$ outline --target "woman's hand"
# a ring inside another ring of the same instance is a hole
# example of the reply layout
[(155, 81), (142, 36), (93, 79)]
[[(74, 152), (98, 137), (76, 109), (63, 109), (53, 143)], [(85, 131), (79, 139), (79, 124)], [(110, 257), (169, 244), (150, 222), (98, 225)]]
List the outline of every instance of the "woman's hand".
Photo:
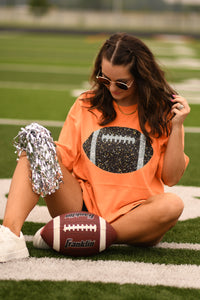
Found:
[(172, 107), (171, 111), (174, 116), (172, 119), (172, 130), (175, 125), (182, 125), (185, 119), (190, 112), (190, 108), (188, 104), (186, 99), (179, 95), (173, 95), (173, 99), (171, 99), (172, 103), (174, 103)]

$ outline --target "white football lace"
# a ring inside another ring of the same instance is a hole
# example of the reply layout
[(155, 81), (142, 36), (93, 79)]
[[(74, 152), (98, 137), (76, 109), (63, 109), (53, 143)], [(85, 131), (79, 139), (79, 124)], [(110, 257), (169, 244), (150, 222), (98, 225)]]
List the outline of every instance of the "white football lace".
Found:
[(64, 230), (64, 232), (69, 231), (92, 231), (96, 232), (97, 231), (97, 227), (94, 223), (94, 225), (90, 224), (91, 225), (85, 224), (86, 225), (82, 224), (78, 224), (74, 225), (76, 224), (70, 225), (70, 224), (68, 225), (64, 224), (63, 232)]

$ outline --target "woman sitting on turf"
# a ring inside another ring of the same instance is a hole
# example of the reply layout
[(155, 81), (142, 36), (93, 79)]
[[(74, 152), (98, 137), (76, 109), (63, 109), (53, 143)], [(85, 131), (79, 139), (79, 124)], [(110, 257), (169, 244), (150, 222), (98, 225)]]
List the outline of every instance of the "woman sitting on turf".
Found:
[[(50, 213), (52, 217), (68, 212), (85, 210), (101, 216), (111, 224), (117, 233), (117, 243), (125, 243), (133, 245), (153, 246), (157, 244), (168, 230), (175, 225), (183, 209), (183, 202), (177, 195), (170, 193), (164, 193), (164, 184), (172, 186), (178, 183), (185, 170), (189, 159), (184, 153), (184, 140), (183, 123), (190, 110), (187, 101), (176, 93), (165, 80), (164, 73), (157, 64), (153, 55), (146, 45), (140, 40), (128, 34), (113, 34), (102, 46), (97, 56), (92, 75), (92, 90), (82, 94), (76, 101), (70, 111), (61, 132), (57, 145), (57, 154), (63, 178), (55, 190), (49, 191), (47, 187), (45, 192), (41, 192), (42, 179), (33, 179), (35, 169), (34, 160), (28, 151), (34, 146), (39, 149), (39, 142), (28, 141), (30, 148), (21, 154), (11, 183), (3, 225), (0, 229), (0, 261), (6, 261), (17, 258), (28, 257), (28, 252), (21, 229), (24, 222), (30, 212), (38, 202), (39, 194), (44, 195)], [(51, 162), (43, 155), (46, 165)], [(32, 175), (32, 182), (28, 179)], [(45, 143), (45, 138), (41, 140)]]

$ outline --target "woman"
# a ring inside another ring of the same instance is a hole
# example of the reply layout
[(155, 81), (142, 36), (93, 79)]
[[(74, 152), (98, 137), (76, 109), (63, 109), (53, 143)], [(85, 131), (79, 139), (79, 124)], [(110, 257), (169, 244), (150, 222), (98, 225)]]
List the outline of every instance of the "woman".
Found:
[[(68, 212), (85, 210), (103, 217), (112, 225), (117, 234), (117, 243), (125, 243), (133, 245), (153, 246), (157, 244), (168, 230), (175, 225), (183, 209), (183, 202), (178, 196), (171, 193), (164, 193), (164, 184), (171, 186), (177, 184), (183, 174), (189, 159), (184, 153), (184, 142), (183, 123), (190, 110), (187, 101), (176, 93), (165, 80), (164, 73), (157, 64), (153, 55), (146, 45), (140, 40), (128, 34), (114, 34), (104, 43), (99, 52), (96, 59), (91, 79), (93, 85), (92, 90), (81, 95), (74, 104), (69, 113), (61, 132), (57, 145), (57, 154), (63, 177), (58, 189), (54, 192), (47, 192), (45, 199), (50, 213), (52, 217)], [(23, 152), (20, 156), (12, 181), (8, 198), (3, 225), (0, 230), (0, 261), (5, 261), (15, 258), (21, 258), (29, 255), (20, 229), (29, 213), (37, 203), (40, 192), (36, 191), (34, 184), (32, 188), (29, 178), (31, 174), (28, 153)]]

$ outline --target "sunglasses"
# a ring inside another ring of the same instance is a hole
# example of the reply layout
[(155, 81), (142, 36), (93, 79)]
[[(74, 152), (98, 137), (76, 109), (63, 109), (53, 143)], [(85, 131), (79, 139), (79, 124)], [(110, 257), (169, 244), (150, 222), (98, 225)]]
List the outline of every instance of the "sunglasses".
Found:
[(96, 77), (97, 81), (101, 84), (103, 84), (107, 86), (110, 86), (111, 83), (115, 83), (115, 85), (119, 88), (123, 90), (128, 90), (132, 85), (134, 81), (133, 79), (129, 85), (123, 82), (119, 81), (112, 81), (109, 79), (99, 75), (101, 73), (97, 73), (99, 74)]

